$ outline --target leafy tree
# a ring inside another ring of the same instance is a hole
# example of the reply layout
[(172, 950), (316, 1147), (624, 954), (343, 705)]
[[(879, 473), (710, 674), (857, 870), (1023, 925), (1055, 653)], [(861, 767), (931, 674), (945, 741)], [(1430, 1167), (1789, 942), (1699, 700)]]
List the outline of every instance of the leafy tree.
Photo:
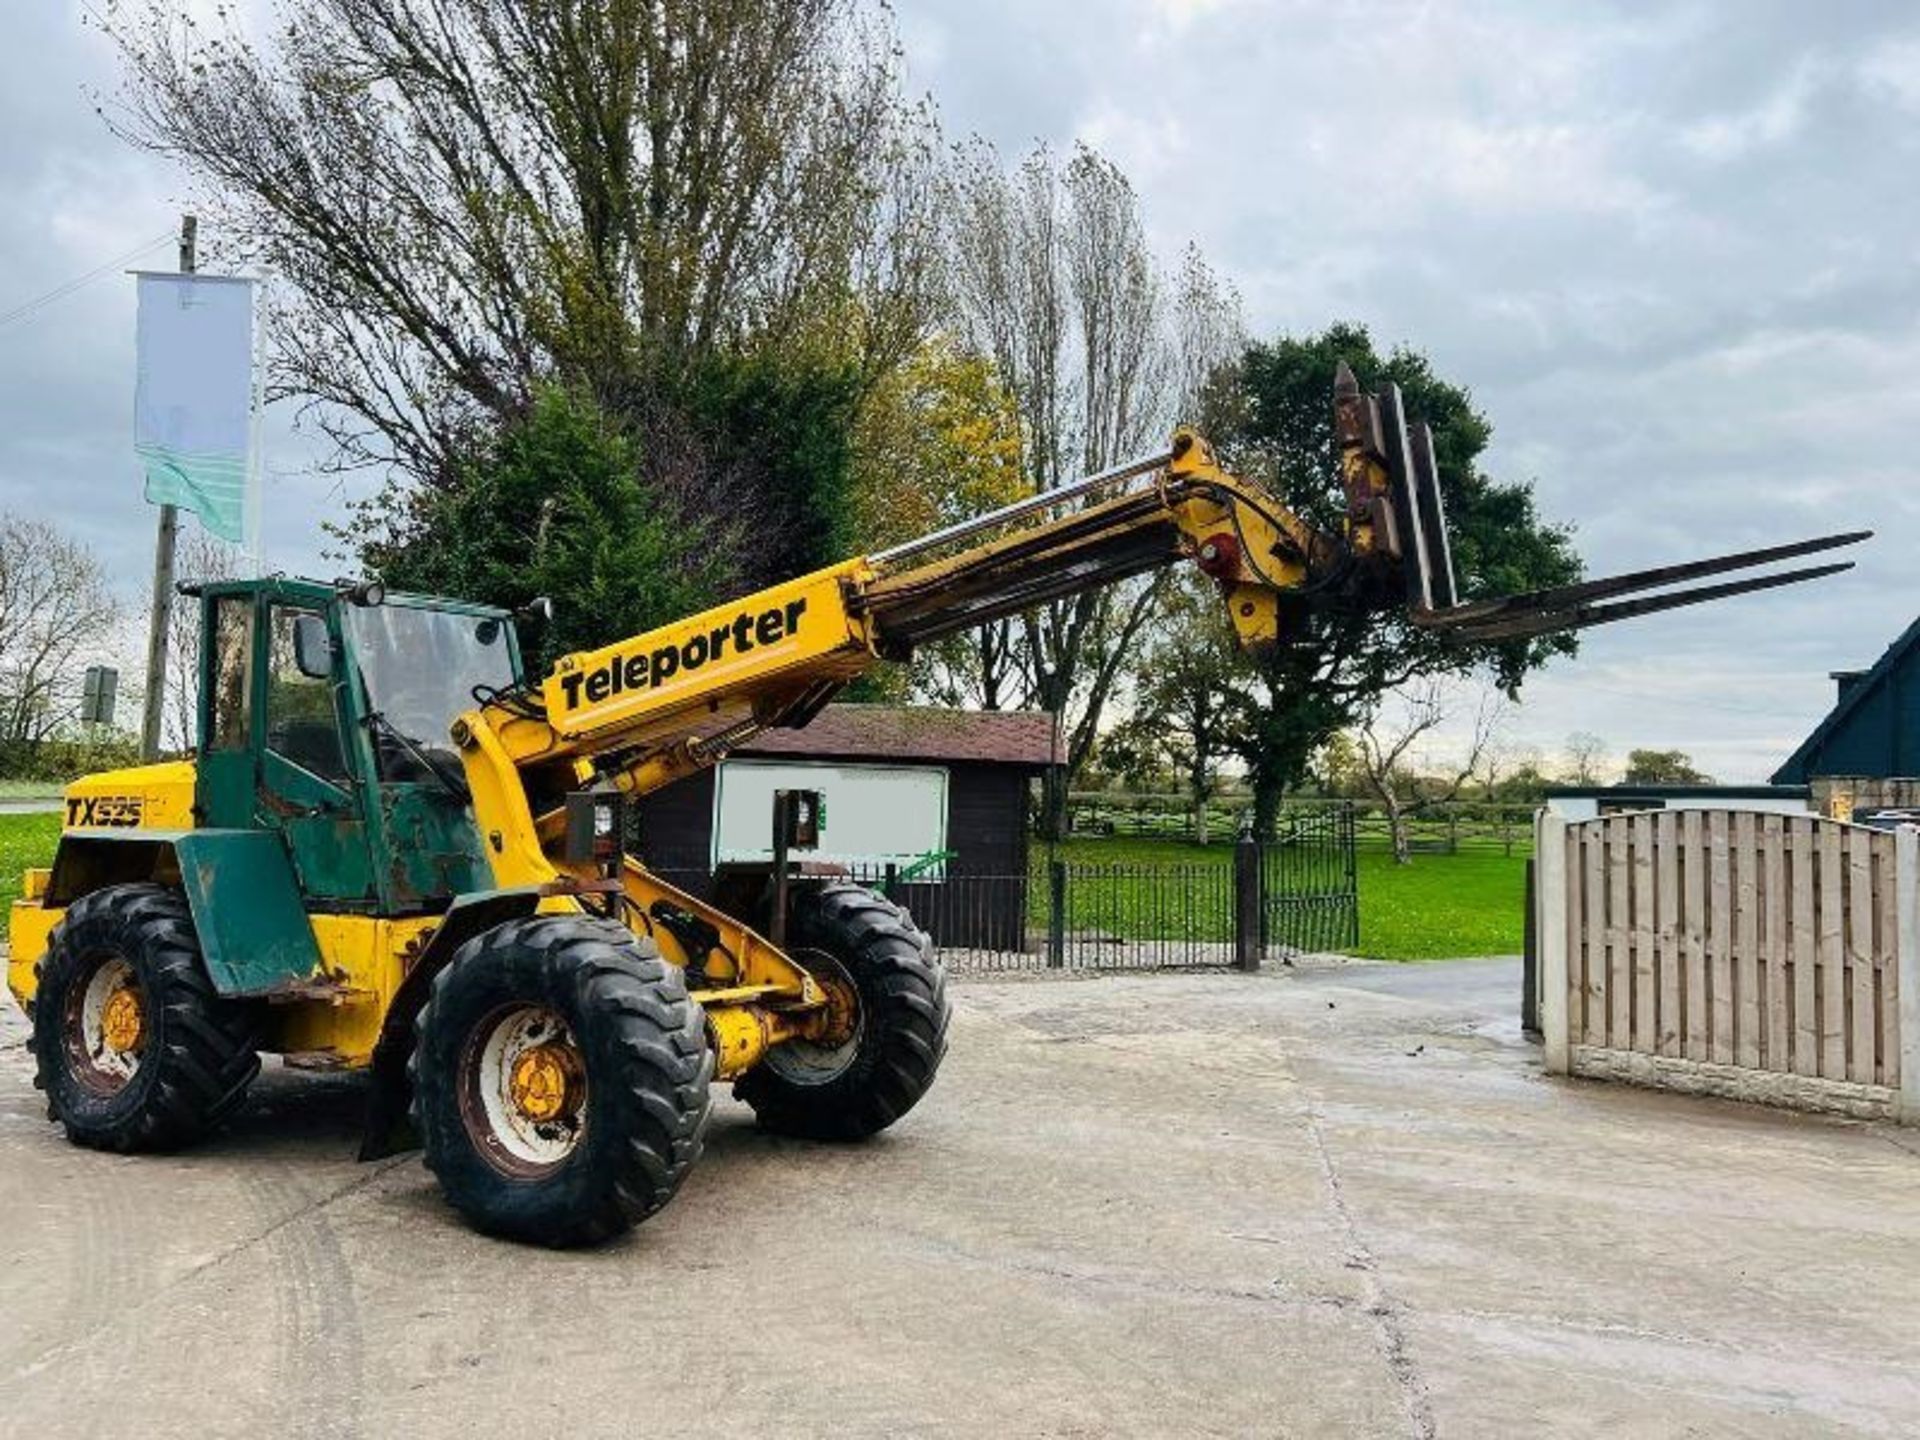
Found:
[(1663, 750), (1633, 749), (1627, 757), (1624, 783), (1631, 785), (1707, 785), (1713, 783), (1713, 778), (1697, 769), (1690, 755), (1678, 749)]
[(863, 0), (281, 0), (275, 26), (256, 43), (236, 5), (203, 22), (183, 0), (102, 0), (101, 22), (124, 59), (125, 87), (103, 107), (118, 132), (180, 164), (205, 191), (212, 233), (273, 276), (270, 368), (274, 393), (298, 398), (339, 446), (335, 463), (394, 465), (400, 474), (348, 536), (375, 564), (385, 518), (406, 515), (412, 489), (460, 485), (498, 427), (519, 425), (547, 380), (586, 394), (636, 438), (652, 484), (694, 517), (751, 522), (755, 541), (729, 557), (739, 585), (823, 564), (840, 543), (852, 423), (861, 391), (909, 353), (926, 330), (935, 293), (932, 116), (904, 99), (889, 14)]
[[(955, 325), (967, 344), (989, 358), (1018, 408), (1026, 476), (1034, 489), (1047, 489), (1161, 447), (1186, 406), (1193, 379), (1233, 352), (1239, 342), (1238, 298), (1190, 251), (1177, 279), (1169, 281), (1148, 245), (1136, 195), (1119, 168), (1084, 145), (1062, 164), (1043, 146), (1009, 172), (991, 146), (978, 143), (961, 152), (951, 185), (947, 235)], [(1124, 685), (1135, 641), (1165, 580), (1157, 576), (1050, 602), (992, 628), (970, 658), (978, 667), (971, 688), (984, 697), (1011, 697), (1062, 716), (1066, 764), (1050, 774), (1041, 817), (1050, 834), (1064, 830), (1068, 784), (1092, 755), (1109, 704)]]
[[(950, 337), (935, 335), (869, 391), (854, 430), (847, 521), (855, 542), (848, 548), (870, 552), (1003, 505), (1026, 492), (1019, 417), (990, 360), (960, 348)], [(911, 668), (885, 667), (859, 679), (849, 691), (856, 698), (901, 701), (915, 690), (943, 705), (1001, 709), (1011, 698), (1001, 688), (1011, 675), (1002, 653), (1008, 634), (1006, 625), (987, 626), (934, 642), (917, 654)]]
[(1177, 773), (1189, 805), (1192, 840), (1203, 845), (1209, 842), (1209, 806), (1219, 788), (1222, 763), (1227, 757), (1228, 700), (1217, 685), (1220, 675), (1231, 663), (1234, 638), (1211, 585), (1190, 576), (1168, 585), (1161, 617), (1147, 630), (1139, 664), (1133, 713), (1118, 731), (1117, 741), (1135, 750), (1155, 767)]
[(463, 474), (459, 485), (421, 493), (403, 518), (368, 550), (377, 572), (392, 587), (458, 595), (514, 608), (544, 594), (554, 601), (554, 620), (543, 634), (528, 635), (534, 665), (690, 614), (718, 599), (711, 548), (704, 541), (711, 522), (684, 515), (649, 486), (638, 445), (613, 424), (588, 396), (556, 386), (539, 388), (525, 419), (502, 430)]
[[(1479, 467), (1492, 430), (1465, 390), (1439, 377), (1425, 357), (1403, 347), (1382, 356), (1364, 326), (1338, 324), (1319, 334), (1253, 345), (1208, 391), (1208, 428), (1229, 465), (1262, 480), (1297, 509), (1328, 529), (1337, 528), (1344, 508), (1331, 420), (1335, 370), (1343, 359), (1368, 388), (1390, 379), (1400, 385), (1410, 415), (1433, 427), (1437, 467), (1453, 538), (1453, 558), (1462, 599), (1572, 583), (1582, 572), (1569, 532), (1539, 516), (1530, 484), (1496, 481)], [(1311, 758), (1330, 736), (1369, 714), (1381, 696), (1416, 677), (1460, 675), (1483, 669), (1511, 696), (1533, 669), (1575, 647), (1569, 637), (1490, 645), (1459, 645), (1419, 629), (1402, 613), (1351, 615), (1319, 613), (1299, 623), (1284, 644), (1263, 659), (1239, 658), (1219, 682), (1230, 698), (1227, 745), (1243, 762), (1253, 789), (1255, 826), (1269, 834), (1284, 791), (1306, 776)]]

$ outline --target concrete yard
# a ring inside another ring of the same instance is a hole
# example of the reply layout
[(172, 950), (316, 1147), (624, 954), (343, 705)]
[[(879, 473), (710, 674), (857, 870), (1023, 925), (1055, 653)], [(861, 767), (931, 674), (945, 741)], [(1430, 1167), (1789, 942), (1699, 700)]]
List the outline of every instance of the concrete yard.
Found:
[(1514, 1020), (1517, 964), (1494, 962), (957, 984), (952, 1055), (930, 1099), (892, 1133), (862, 1148), (824, 1148), (762, 1137), (731, 1099), (720, 1106), (706, 1157), (675, 1204), (625, 1242), (595, 1253), (550, 1254), (475, 1237), (453, 1220), (414, 1156), (359, 1167), (350, 1157), (359, 1096), (353, 1083), (269, 1072), (231, 1131), (184, 1157), (123, 1159), (70, 1148), (44, 1120), (16, 1014), (0, 1028), (0, 1430), (15, 1435), (963, 1435), (1709, 1436), (1920, 1433), (1920, 1133), (1543, 1077)]

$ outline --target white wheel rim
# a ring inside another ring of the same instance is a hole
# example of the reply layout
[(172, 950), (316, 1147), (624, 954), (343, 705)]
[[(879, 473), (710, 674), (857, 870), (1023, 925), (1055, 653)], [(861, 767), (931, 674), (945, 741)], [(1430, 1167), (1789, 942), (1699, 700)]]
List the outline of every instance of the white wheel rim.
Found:
[(469, 1103), (476, 1102), (488, 1133), (486, 1137), (510, 1171), (547, 1170), (566, 1160), (579, 1145), (588, 1120), (582, 1067), (582, 1091), (576, 1103), (549, 1119), (532, 1116), (514, 1098), (514, 1075), (524, 1058), (543, 1047), (563, 1047), (577, 1056), (578, 1048), (569, 1028), (557, 1013), (543, 1006), (518, 1006), (499, 1011), (483, 1024), (473, 1042)]
[(133, 968), (124, 958), (114, 955), (106, 958), (92, 971), (82, 993), (75, 1023), (78, 1046), (85, 1064), (94, 1072), (94, 1079), (110, 1091), (122, 1088), (138, 1070), (145, 1044), (126, 1051), (115, 1050), (108, 1042), (105, 1024), (106, 1007), (115, 993), (126, 988), (139, 988)]

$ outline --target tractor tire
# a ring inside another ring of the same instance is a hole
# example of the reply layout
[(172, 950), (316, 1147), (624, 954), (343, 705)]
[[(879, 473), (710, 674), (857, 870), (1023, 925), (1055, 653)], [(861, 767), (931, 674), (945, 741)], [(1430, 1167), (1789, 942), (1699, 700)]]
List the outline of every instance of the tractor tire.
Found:
[(180, 892), (152, 884), (125, 884), (95, 891), (74, 902), (55, 929), (40, 971), (33, 1012), (32, 1047), (37, 1061), (36, 1085), (47, 1094), (49, 1118), (63, 1124), (69, 1139), (80, 1146), (124, 1152), (173, 1150), (195, 1141), (236, 1107), (259, 1070), (258, 1039), (250, 1006), (218, 997), (208, 976), (188, 906)]
[(690, 999), (680, 970), (661, 959), (655, 947), (614, 922), (581, 915), (553, 915), (509, 921), (466, 942), (438, 977), (416, 1023), (416, 1043), (410, 1066), (413, 1123), (424, 1145), (424, 1159), (453, 1207), (482, 1232), (555, 1247), (597, 1243), (619, 1235), (670, 1201), (701, 1152), (709, 1116), (713, 1060), (700, 1007)]
[(836, 1047), (796, 1040), (775, 1047), (762, 1062), (736, 1081), (735, 1094), (752, 1106), (761, 1127), (779, 1134), (819, 1140), (860, 1140), (887, 1128), (911, 1110), (931, 1086), (945, 1053), (950, 1012), (943, 967), (933, 953), (930, 940), (893, 901), (852, 883), (833, 882), (803, 893), (796, 900), (789, 938), (792, 956), (830, 988), (837, 983), (851, 988), (857, 1013), (853, 1035)]

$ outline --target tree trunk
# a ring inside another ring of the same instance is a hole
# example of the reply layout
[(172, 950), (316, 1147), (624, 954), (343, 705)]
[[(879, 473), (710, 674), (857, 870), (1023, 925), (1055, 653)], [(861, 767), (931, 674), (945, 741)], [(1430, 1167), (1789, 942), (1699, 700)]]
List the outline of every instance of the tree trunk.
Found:
[(1407, 816), (1403, 809), (1389, 797), (1385, 805), (1389, 822), (1393, 857), (1396, 865), (1409, 865), (1411, 860)]
[(1191, 800), (1191, 830), (1193, 842), (1203, 847), (1209, 843), (1209, 810), (1207, 798), (1203, 795), (1194, 795)]

